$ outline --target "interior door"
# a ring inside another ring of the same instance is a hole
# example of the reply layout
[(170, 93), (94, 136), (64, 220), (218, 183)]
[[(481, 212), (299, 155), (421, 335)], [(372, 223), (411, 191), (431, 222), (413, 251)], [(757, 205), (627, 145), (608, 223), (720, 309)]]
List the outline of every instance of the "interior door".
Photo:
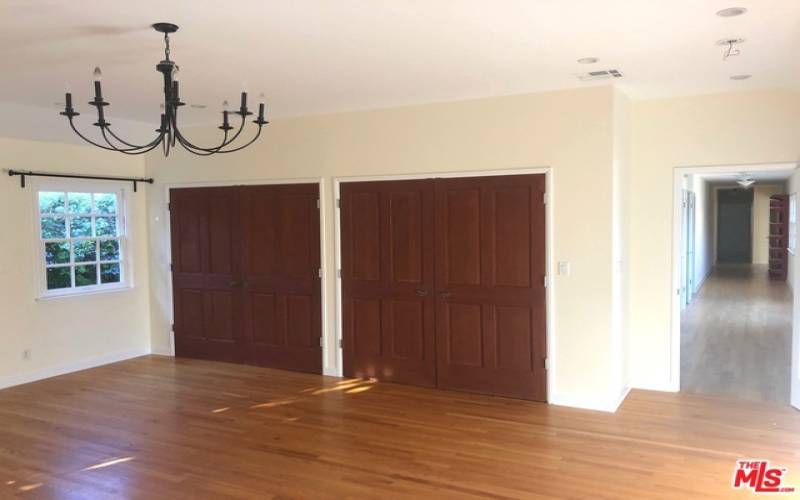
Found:
[(544, 175), (525, 175), (475, 178), (437, 179), (435, 183), (436, 284), (437, 296), (437, 377), (438, 387), (546, 401), (545, 236)]
[(243, 340), (246, 345), (244, 360), (249, 363), (293, 370), (321, 373), (321, 303), (320, 236), (318, 203), (320, 187), (316, 184), (292, 184), (284, 185), (244, 186), (239, 188), (241, 193), (242, 249), (242, 298), (244, 330)]
[(239, 361), (241, 357), (241, 290), (238, 286), (240, 270), (240, 251), (239, 196), (235, 188), (205, 188), (171, 189), (170, 204), (175, 348), (177, 356), (182, 356), (227, 361)]
[[(793, 311), (791, 359), (791, 381), (790, 385), (791, 389), (790, 399), (791, 405), (800, 410), (800, 293), (795, 292), (793, 296)], [(799, 274), (796, 265), (790, 268), (791, 272), (787, 278), (792, 286), (793, 290), (800, 290), (800, 282), (797, 278)], [(790, 203), (789, 208), (793, 213), (789, 213), (790, 221), (794, 221), (798, 220), (798, 207), (796, 203)], [(792, 197), (796, 196), (793, 193)]]
[(429, 180), (342, 183), (340, 189), (342, 255), (343, 329), (344, 375), (359, 377), (377, 377), (383, 380), (427, 386), (435, 385), (434, 281), (433, 232), (433, 183)]

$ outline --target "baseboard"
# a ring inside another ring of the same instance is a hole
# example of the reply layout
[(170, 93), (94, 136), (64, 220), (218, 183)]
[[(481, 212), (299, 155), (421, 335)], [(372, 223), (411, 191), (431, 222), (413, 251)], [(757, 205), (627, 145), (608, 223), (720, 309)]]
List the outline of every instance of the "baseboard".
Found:
[(0, 377), (0, 389), (11, 387), (49, 378), (74, 372), (96, 367), (129, 359), (149, 354), (151, 352), (149, 348), (137, 348), (127, 350), (119, 351), (89, 358), (85, 358), (75, 362), (25, 373), (3, 377)]
[(174, 357), (175, 356), (171, 348), (153, 348), (151, 351), (152, 354)]
[(631, 389), (636, 389), (653, 391), (666, 392), (679, 392), (680, 389), (670, 382), (662, 383), (656, 382), (654, 383), (637, 383), (631, 384)]
[(613, 413), (615, 413), (624, 400), (630, 392), (630, 387), (625, 387), (618, 396), (607, 398), (583, 398), (556, 394), (549, 398), (549, 403), (554, 405), (575, 408)]
[(693, 296), (699, 293), (702, 287), (709, 276), (710, 276), (713, 269), (713, 265), (712, 265), (702, 278), (698, 284), (696, 284), (695, 289), (693, 293)]

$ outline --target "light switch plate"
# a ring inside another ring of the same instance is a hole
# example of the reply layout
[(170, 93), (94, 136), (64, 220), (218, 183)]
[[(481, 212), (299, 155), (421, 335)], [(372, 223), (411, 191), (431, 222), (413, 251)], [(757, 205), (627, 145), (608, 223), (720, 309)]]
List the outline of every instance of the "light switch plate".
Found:
[(566, 261), (559, 261), (558, 264), (558, 274), (564, 276), (568, 276), (570, 273), (570, 262)]

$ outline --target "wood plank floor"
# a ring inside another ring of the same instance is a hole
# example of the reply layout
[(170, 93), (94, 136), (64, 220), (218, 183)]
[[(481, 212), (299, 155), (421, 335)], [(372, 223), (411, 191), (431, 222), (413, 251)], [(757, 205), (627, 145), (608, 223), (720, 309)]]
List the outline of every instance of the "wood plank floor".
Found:
[(792, 293), (785, 282), (768, 280), (766, 265), (727, 264), (716, 266), (693, 301), (683, 313), (681, 323), (681, 390), (685, 391), (789, 404), (791, 367)]
[(578, 410), (539, 403), (363, 381), (354, 381), (230, 364), (149, 356), (0, 391), (0, 497), (79, 499), (104, 498), (226, 499), (231, 498), (698, 498), (745, 498), (750, 494), (729, 488), (735, 461), (740, 458), (766, 458), (789, 469), (787, 484), (800, 486), (800, 414), (789, 407), (695, 395), (633, 391), (616, 414)]

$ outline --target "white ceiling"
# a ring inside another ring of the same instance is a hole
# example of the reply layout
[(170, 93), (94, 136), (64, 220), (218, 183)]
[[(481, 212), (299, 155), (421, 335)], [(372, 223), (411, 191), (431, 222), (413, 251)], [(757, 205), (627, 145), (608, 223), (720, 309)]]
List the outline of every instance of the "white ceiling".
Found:
[[(182, 28), (172, 37), (172, 56), (181, 66), (183, 97), (191, 103), (209, 105), (207, 110), (186, 110), (192, 123), (216, 120), (222, 99), (237, 103), (242, 81), (246, 81), (253, 101), (260, 91), (266, 92), (271, 117), (360, 109), (522, 93), (597, 85), (577, 80), (574, 74), (589, 70), (616, 68), (626, 75), (618, 84), (635, 99), (761, 88), (800, 87), (800, 0), (227, 0), (133, 0), (3, 0), (0, 5), (0, 101), (57, 109), (68, 81), (80, 111), (87, 113), (94, 65), (104, 69), (104, 94), (112, 104), (108, 114), (113, 117), (156, 122), (162, 83), (153, 66), (163, 57), (162, 39), (148, 25), (158, 21), (174, 22)], [(717, 39), (743, 37), (742, 54), (723, 62)], [(724, 19), (714, 12), (730, 6), (747, 7), (748, 14)], [(591, 56), (601, 59), (594, 65), (579, 65), (576, 59)], [(729, 75), (752, 72), (750, 80), (731, 81)]]
[(715, 185), (735, 185), (737, 180), (744, 178), (749, 178), (755, 180), (757, 184), (781, 184), (788, 181), (791, 176), (794, 172), (794, 169), (761, 170), (748, 171), (746, 169), (739, 172), (727, 173), (703, 174), (698, 176)]

